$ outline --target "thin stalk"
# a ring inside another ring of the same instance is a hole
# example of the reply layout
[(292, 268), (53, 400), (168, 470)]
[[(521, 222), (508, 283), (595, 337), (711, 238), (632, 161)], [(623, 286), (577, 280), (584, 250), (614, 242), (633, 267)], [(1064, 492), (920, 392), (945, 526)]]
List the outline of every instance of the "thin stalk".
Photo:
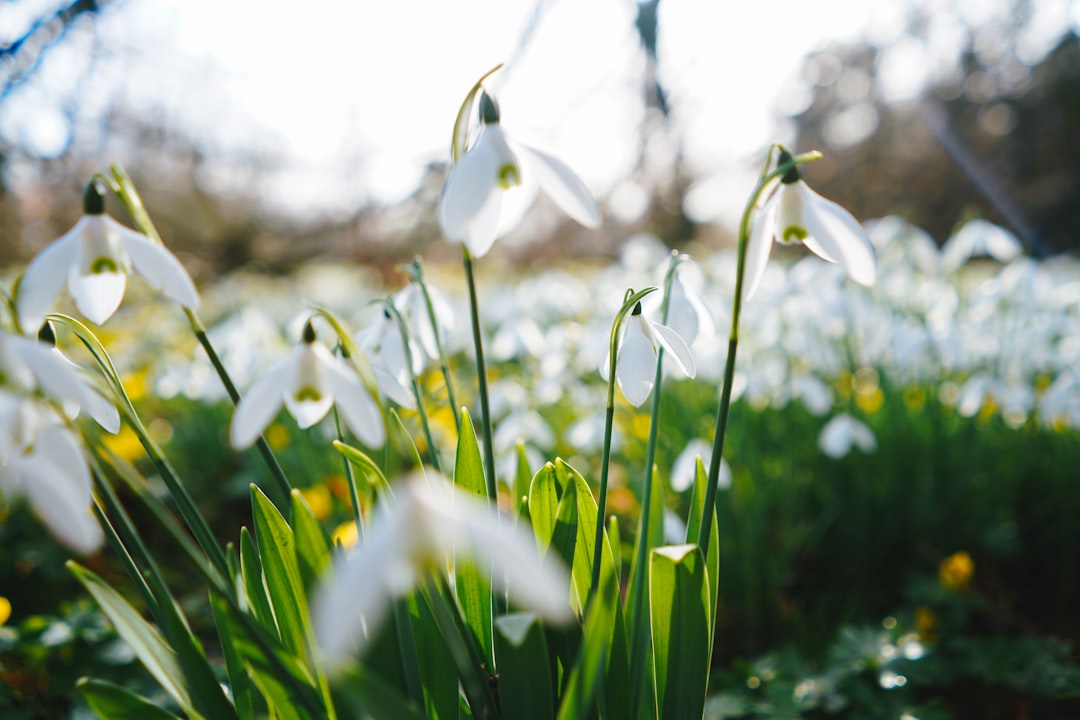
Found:
[[(364, 536), (359, 493), (351, 463), (347, 457), (343, 456), (342, 459), (353, 510), (354, 523), (357, 530), (358, 543), (362, 545)], [(344, 444), (344, 434), (339, 412), (335, 405), (333, 414), (338, 443)]]
[(450, 372), (448, 357), (444, 348), (433, 302), (423, 274), (422, 265), (417, 257), (413, 262), (411, 275), (423, 294), (437, 352), (439, 356), (440, 368), (446, 386), (448, 402), (454, 419), (456, 431), (460, 433), (460, 409), (456, 402), (453, 378)]
[[(648, 642), (648, 631), (639, 637), (644, 617), (646, 565), (649, 547), (649, 535), (654, 476), (655, 456), (659, 427), (664, 351), (662, 346), (657, 348), (657, 365), (651, 402), (650, 430), (648, 439), (640, 521), (635, 551), (634, 574), (630, 588), (632, 621), (630, 627), (633, 634), (630, 675), (633, 683), (644, 676)], [(665, 277), (661, 313), (661, 323), (667, 325), (671, 287), (676, 269), (682, 257), (674, 250)], [(631, 693), (632, 716), (637, 717), (641, 693)]]
[(413, 365), (413, 359), (409, 333), (405, 321), (390, 298), (383, 303), (389, 313), (393, 315), (400, 334), (405, 356), (405, 363), (407, 367), (412, 389), (425, 438), (428, 445), (428, 453), (433, 467), (438, 473), (442, 473), (436, 445), (433, 438), (418, 378)]
[(483, 351), (483, 346), (478, 313), (478, 305), (472, 257), (467, 247), (463, 244), (463, 261), (470, 298), (470, 313), (476, 360), (481, 406), (481, 422), (484, 444), (485, 477), (488, 496), (492, 503), (497, 503), (497, 490), (492, 437), (492, 431), (486, 368)]
[[(751, 216), (766, 192), (775, 181), (794, 168), (820, 158), (820, 153), (810, 152), (795, 157), (768, 173), (764, 171), (743, 212), (739, 226), (736, 277), (729, 342), (719, 408), (717, 418), (701, 522), (699, 529), (698, 544), (704, 557), (708, 557), (709, 541), (712, 523), (711, 519), (716, 513), (716, 496), (730, 406), (738, 341), (738, 335), (742, 304), (747, 249), (751, 227)], [(766, 158), (765, 171), (771, 162), (772, 152), (778, 146), (771, 146)]]
[(615, 398), (616, 372), (621, 327), (626, 314), (631, 311), (640, 300), (657, 289), (653, 287), (635, 293), (631, 290), (627, 291), (623, 304), (614, 320), (609, 339), (609, 359), (604, 441), (602, 453), (601, 478), (597, 501), (598, 505), (591, 581), (589, 594), (591, 599), (596, 594), (599, 585), (605, 524), (607, 493)]

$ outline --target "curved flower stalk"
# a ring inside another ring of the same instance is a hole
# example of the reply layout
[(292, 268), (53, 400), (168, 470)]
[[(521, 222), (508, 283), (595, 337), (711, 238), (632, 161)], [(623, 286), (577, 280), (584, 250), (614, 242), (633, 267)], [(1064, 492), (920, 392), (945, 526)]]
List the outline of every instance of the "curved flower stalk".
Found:
[(448, 480), (436, 474), (428, 480), (417, 478), (398, 485), (394, 502), (384, 502), (366, 532), (364, 545), (348, 555), (339, 557), (332, 576), (320, 586), (313, 603), (313, 624), (316, 641), (329, 670), (339, 667), (355, 650), (360, 652), (390, 608), (392, 599), (406, 595), (427, 575), (445, 575), (449, 554), (468, 557), (491, 577), (505, 579), (510, 597), (515, 603), (549, 621), (562, 622), (573, 619), (568, 572), (550, 553), (540, 558), (533, 538), (525, 530), (499, 518), (499, 512), (484, 502), (454, 491)]
[(779, 187), (761, 210), (754, 224), (746, 251), (746, 289), (745, 298), (749, 299), (757, 288), (765, 271), (774, 238), (782, 244), (802, 243), (818, 256), (830, 262), (840, 263), (852, 280), (864, 285), (873, 285), (876, 279), (876, 260), (872, 243), (859, 223), (842, 207), (811, 190), (803, 180), (791, 154), (782, 148), (779, 157), (779, 166), (790, 164), (790, 168), (780, 176)]
[(84, 215), (72, 229), (47, 247), (33, 259), (16, 287), (16, 308), (23, 330), (32, 331), (38, 328), (66, 283), (79, 311), (96, 325), (106, 322), (117, 309), (125, 294), (127, 278), (133, 271), (143, 276), (148, 283), (188, 309), (198, 308), (199, 298), (193, 282), (181, 263), (168, 249), (144, 235), (119, 224), (104, 212), (104, 186), (96, 178), (87, 185), (84, 195)]
[(595, 228), (600, 225), (600, 213), (589, 191), (577, 175), (562, 161), (541, 151), (516, 142), (503, 131), (497, 104), (486, 91), (480, 90), (480, 129), (472, 143), (453, 166), (443, 187), (439, 208), (439, 221), (443, 234), (452, 242), (463, 242), (474, 257), (481, 257), (490, 249), (498, 234), (503, 205), (503, 193), (522, 184), (523, 177), (530, 176), (559, 207), (571, 217), (586, 227)]
[[(635, 406), (639, 406), (649, 397), (654, 385), (658, 359), (658, 349), (662, 348), (671, 354), (677, 365), (689, 378), (696, 375), (696, 366), (686, 341), (676, 332), (666, 325), (650, 320), (643, 315), (640, 302), (634, 307), (621, 330), (615, 367), (616, 380), (626, 399)], [(602, 378), (608, 380), (609, 355), (600, 367)]]
[[(255, 382), (238, 404), (231, 423), (230, 440), (235, 449), (244, 449), (253, 444), (284, 404), (301, 428), (309, 428), (324, 417), (335, 403), (347, 425), (360, 440), (371, 447), (380, 447), (385, 443), (386, 432), (379, 407), (359, 378), (343, 361), (333, 356), (325, 346), (318, 344), (310, 321), (305, 324), (302, 343)], [(396, 382), (379, 384), (382, 389), (393, 388), (391, 399), (406, 407), (412, 407), (412, 398)]]
[(90, 474), (78, 440), (54, 409), (37, 399), (0, 389), (0, 492), (9, 497), (25, 497), (55, 537), (66, 546), (81, 554), (91, 554), (101, 546), (104, 538), (102, 531), (90, 510), (92, 502)]

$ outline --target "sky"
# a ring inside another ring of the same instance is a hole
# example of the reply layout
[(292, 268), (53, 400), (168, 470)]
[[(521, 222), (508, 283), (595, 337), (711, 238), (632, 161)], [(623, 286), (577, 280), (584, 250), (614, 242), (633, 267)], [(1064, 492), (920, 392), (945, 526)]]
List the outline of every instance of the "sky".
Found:
[[(447, 161), (451, 127), (459, 104), (472, 83), (499, 62), (507, 65), (488, 85), (500, 102), (505, 131), (568, 162), (612, 211), (632, 216), (644, 197), (635, 173), (642, 141), (644, 56), (634, 25), (634, 0), (397, 0), (393, 2), (313, 0), (302, 3), (271, 0), (125, 0), (102, 14), (93, 33), (76, 34), (41, 67), (42, 79), (0, 110), (0, 130), (47, 155), (72, 132), (63, 112), (72, 93), (79, 94), (78, 126), (113, 105), (169, 120), (224, 156), (239, 149), (275, 155), (278, 166), (259, 190), (287, 211), (317, 216), (371, 203), (394, 204), (414, 190), (428, 163)], [(866, 38), (887, 50), (883, 64), (894, 99), (914, 98), (930, 68), (947, 66), (962, 40), (963, 24), (938, 21), (933, 44), (904, 42), (899, 33), (907, 4), (893, 0), (773, 0), (769, 2), (723, 2), (716, 0), (664, 0), (659, 4), (659, 74), (673, 107), (670, 132), (684, 145), (687, 164), (702, 181), (688, 194), (687, 207), (698, 220), (728, 219), (738, 211), (767, 144), (790, 139), (782, 114), (797, 111), (808, 99), (807, 85), (799, 80), (803, 56), (832, 42)], [(1068, 0), (1041, 0), (1032, 53), (1070, 26), (1080, 27), (1080, 9)], [(983, 21), (1001, 9), (997, 0), (913, 0), (928, 7), (948, 9), (934, 16)], [(213, 180), (225, 190), (244, 181), (222, 166)], [(20, 3), (24, 8), (48, 4), (48, 0)], [(0, 31), (14, 22), (0, 15)], [(652, 145), (660, 156), (670, 146)]]

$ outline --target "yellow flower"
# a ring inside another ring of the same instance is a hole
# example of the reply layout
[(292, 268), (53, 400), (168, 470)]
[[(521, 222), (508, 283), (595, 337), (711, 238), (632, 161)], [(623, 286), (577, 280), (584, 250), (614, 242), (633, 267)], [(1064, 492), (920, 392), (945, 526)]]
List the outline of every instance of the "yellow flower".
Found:
[(974, 564), (970, 555), (965, 551), (960, 551), (944, 559), (939, 566), (938, 577), (941, 585), (952, 592), (963, 592), (968, 589), (974, 572)]
[(6, 597), (0, 596), (0, 626), (4, 625), (10, 617), (12, 608), (10, 602)]
[(915, 627), (921, 639), (927, 642), (934, 642), (938, 639), (937, 624), (937, 618), (931, 609), (926, 606), (918, 606), (915, 611)]
[(352, 548), (357, 545), (359, 537), (358, 530), (354, 521), (347, 521), (334, 529), (332, 533), (332, 541), (335, 546), (339, 543), (346, 549)]
[(124, 425), (117, 434), (104, 436), (102, 442), (106, 448), (127, 462), (134, 462), (143, 456), (143, 447), (137, 435), (128, 425)]
[(315, 518), (319, 520), (324, 520), (329, 516), (333, 506), (332, 496), (329, 488), (324, 483), (307, 488), (300, 489), (299, 491)]

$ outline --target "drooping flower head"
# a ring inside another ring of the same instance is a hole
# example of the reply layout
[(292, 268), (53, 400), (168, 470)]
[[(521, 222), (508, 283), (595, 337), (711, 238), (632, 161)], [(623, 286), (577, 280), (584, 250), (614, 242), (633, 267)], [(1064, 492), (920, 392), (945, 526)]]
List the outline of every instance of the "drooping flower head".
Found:
[(127, 277), (133, 270), (143, 276), (150, 285), (187, 308), (198, 308), (199, 298), (192, 280), (180, 262), (169, 250), (142, 234), (127, 228), (105, 214), (103, 183), (96, 179), (87, 184), (84, 196), (84, 215), (71, 230), (49, 245), (32, 260), (16, 288), (16, 306), (22, 327), (28, 332), (37, 330), (66, 283), (79, 311), (95, 324), (102, 324), (114, 314), (125, 294)]
[[(778, 188), (761, 210), (754, 224), (746, 252), (745, 298), (750, 298), (758, 286), (765, 271), (773, 240), (785, 244), (801, 243), (821, 258), (841, 265), (852, 280), (867, 286), (874, 284), (876, 277), (876, 257), (871, 242), (858, 221), (842, 207), (811, 190), (802, 178), (797, 167), (793, 165), (782, 175)], [(780, 149), (779, 164), (792, 163), (793, 158), (788, 151)]]
[(599, 210), (585, 185), (565, 163), (550, 155), (512, 140), (503, 132), (497, 103), (483, 90), (480, 96), (480, 127), (473, 142), (451, 170), (444, 185), (439, 207), (439, 223), (445, 237), (452, 242), (464, 242), (472, 256), (480, 257), (490, 249), (499, 231), (504, 192), (521, 185), (525, 176), (529, 175), (562, 210), (586, 227), (594, 228), (600, 225)]
[[(649, 397), (654, 384), (657, 365), (657, 350), (661, 347), (671, 355), (680, 369), (689, 377), (695, 377), (696, 367), (691, 351), (681, 336), (669, 327), (644, 317), (640, 301), (635, 306), (621, 328), (616, 357), (616, 380), (626, 399), (635, 406), (639, 406)], [(607, 381), (610, 361), (609, 355), (600, 366), (601, 376)]]

